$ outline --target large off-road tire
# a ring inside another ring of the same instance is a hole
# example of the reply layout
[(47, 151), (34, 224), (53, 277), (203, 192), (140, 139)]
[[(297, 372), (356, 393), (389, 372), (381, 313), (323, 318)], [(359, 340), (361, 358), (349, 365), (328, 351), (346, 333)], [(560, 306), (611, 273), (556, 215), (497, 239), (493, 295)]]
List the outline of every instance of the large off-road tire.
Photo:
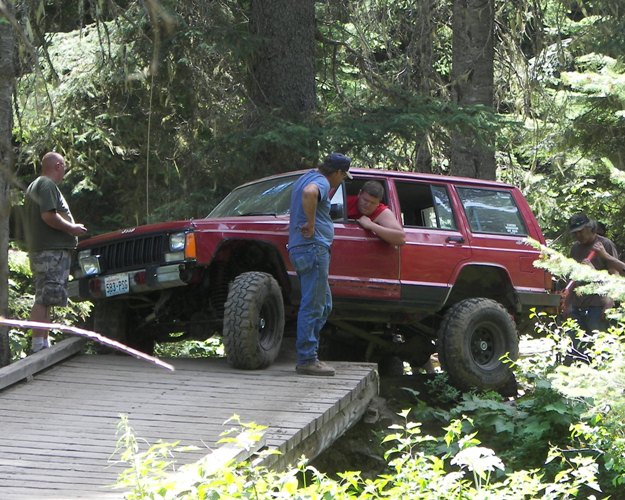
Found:
[(448, 310), (440, 327), (438, 340), (439, 360), (443, 369), (447, 372), (451, 383), (463, 391), (475, 388), (498, 391), (507, 389), (514, 381), (514, 376), (511, 370), (500, 358), (507, 353), (510, 359), (517, 360), (519, 352), (519, 339), (513, 319), (505, 308), (494, 300), (483, 298), (473, 298), (461, 301)]
[[(94, 303), (93, 320), (93, 330), (98, 333), (104, 336), (117, 341), (147, 354), (153, 354), (155, 344), (154, 339), (130, 330), (136, 322), (131, 321), (131, 315), (126, 301), (122, 300), (101, 300)], [(111, 348), (98, 344), (96, 351), (102, 354), (116, 352)]]
[(95, 302), (93, 313), (93, 325), (94, 331), (104, 336), (125, 344), (127, 340), (128, 310), (126, 302), (118, 300), (101, 300)]
[(285, 317), (283, 300), (281, 290), (276, 280), (269, 274), (261, 272), (247, 272), (238, 275), (230, 286), (224, 314), (223, 339), (226, 356), (230, 364), (234, 367), (244, 369), (258, 369), (267, 367), (275, 360), (280, 350), (284, 331)]
[[(113, 300), (101, 300), (95, 302), (92, 313), (93, 319), (93, 330), (101, 335), (113, 340), (126, 344), (127, 342), (127, 326), (128, 322), (127, 305), (125, 301)], [(113, 354), (115, 350), (102, 344), (98, 343), (95, 346), (95, 351), (99, 354)]]

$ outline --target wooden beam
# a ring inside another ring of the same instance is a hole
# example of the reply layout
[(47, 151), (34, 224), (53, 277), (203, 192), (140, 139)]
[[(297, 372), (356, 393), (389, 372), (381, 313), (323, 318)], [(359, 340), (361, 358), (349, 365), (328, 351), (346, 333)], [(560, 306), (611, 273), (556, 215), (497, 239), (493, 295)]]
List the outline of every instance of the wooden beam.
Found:
[(245, 430), (230, 442), (226, 443), (201, 459), (193, 463), (181, 466), (179, 471), (168, 476), (168, 482), (175, 484), (174, 491), (185, 491), (206, 477), (217, 474), (225, 467), (229, 465), (247, 460), (255, 453), (266, 445), (266, 431)]
[(331, 417), (319, 419), (313, 424), (309, 434), (302, 439), (295, 447), (288, 449), (284, 447), (278, 448), (279, 454), (268, 454), (262, 455), (252, 463), (256, 466), (261, 465), (276, 471), (283, 471), (297, 464), (302, 455), (306, 456), (308, 460), (312, 460), (329, 447), (350, 428), (361, 420), (371, 401), (379, 392), (379, 377), (376, 371), (371, 371), (364, 381), (365, 385), (357, 392), (353, 391), (351, 397), (344, 398), (341, 402), (341, 409)]
[(63, 340), (49, 348), (45, 349), (4, 367), (0, 368), (0, 390), (19, 381), (30, 378), (34, 374), (47, 368), (81, 351), (87, 340), (76, 337)]

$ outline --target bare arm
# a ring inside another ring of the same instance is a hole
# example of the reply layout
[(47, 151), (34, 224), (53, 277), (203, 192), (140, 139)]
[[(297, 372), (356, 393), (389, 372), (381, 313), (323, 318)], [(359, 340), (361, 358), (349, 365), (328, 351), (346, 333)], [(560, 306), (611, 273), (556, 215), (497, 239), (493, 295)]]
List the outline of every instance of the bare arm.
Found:
[(607, 251), (601, 242), (598, 241), (594, 243), (593, 248), (599, 257), (603, 259), (608, 262), (608, 269), (611, 274), (619, 274), (625, 271), (625, 264)]
[(403, 228), (396, 218), (393, 212), (389, 209), (386, 209), (378, 215), (375, 222), (371, 220), (368, 216), (363, 216), (358, 219), (358, 223), (365, 229), (371, 231), (384, 241), (392, 245), (401, 245), (405, 244), (405, 233)]
[(312, 183), (304, 187), (302, 194), (302, 204), (304, 213), (306, 217), (306, 222), (301, 229), (302, 233), (305, 238), (311, 238), (314, 234), (316, 218), (316, 211), (318, 203), (320, 190), (317, 185)]
[(73, 223), (62, 217), (62, 215), (57, 212), (52, 210), (53, 211), (47, 211), (42, 213), (41, 216), (44, 222), (51, 227), (74, 236), (77, 236), (87, 231), (86, 227), (82, 224)]

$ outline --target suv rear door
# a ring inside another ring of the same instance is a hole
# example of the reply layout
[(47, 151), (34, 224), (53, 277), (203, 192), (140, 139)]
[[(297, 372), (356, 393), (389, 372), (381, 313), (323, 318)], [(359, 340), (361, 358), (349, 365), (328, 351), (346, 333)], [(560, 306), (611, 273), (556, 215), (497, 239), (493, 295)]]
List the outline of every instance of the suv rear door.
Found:
[(394, 184), (399, 201), (406, 237), (406, 243), (401, 249), (401, 298), (426, 309), (437, 309), (444, 303), (450, 287), (450, 283), (461, 265), (471, 257), (471, 249), (466, 231), (459, 216), (460, 207), (446, 183), (427, 180), (413, 180), (397, 179)]
[(468, 240), (473, 250), (473, 261), (490, 263), (494, 251), (497, 256), (497, 263), (510, 273), (512, 282), (517, 290), (525, 288), (543, 293), (545, 288), (544, 272), (535, 268), (532, 263), (540, 256), (538, 251), (524, 242), (528, 236), (542, 242), (542, 236), (527, 204), (519, 191), (515, 188), (506, 186), (498, 187), (461, 185), (457, 184), (455, 188), (463, 208), (463, 213), (470, 229)]

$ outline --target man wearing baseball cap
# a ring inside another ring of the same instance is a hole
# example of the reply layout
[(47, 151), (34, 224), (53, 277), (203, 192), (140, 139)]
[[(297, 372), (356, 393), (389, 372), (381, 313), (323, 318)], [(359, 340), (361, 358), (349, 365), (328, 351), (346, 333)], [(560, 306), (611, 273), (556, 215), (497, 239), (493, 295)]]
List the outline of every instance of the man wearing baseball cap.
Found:
[(330, 258), (330, 249), (334, 235), (334, 225), (330, 215), (330, 190), (339, 186), (345, 178), (353, 178), (349, 172), (351, 158), (339, 153), (330, 153), (317, 168), (309, 171), (300, 177), (294, 184), (291, 199), (288, 251), (290, 260), (299, 278), (301, 290), (301, 298), (297, 320), (296, 350), (297, 354), (296, 372), (305, 375), (332, 376), (336, 373), (334, 369), (318, 359), (319, 335), (332, 309), (332, 298), (328, 281)]
[[(569, 220), (569, 231), (576, 240), (571, 249), (570, 256), (578, 262), (590, 265), (599, 270), (606, 270), (613, 274), (618, 274), (625, 270), (625, 264), (618, 259), (618, 252), (613, 242), (607, 238), (597, 234), (597, 223), (582, 212), (572, 216)], [(587, 335), (591, 335), (594, 330), (605, 330), (608, 325), (604, 312), (615, 304), (609, 297), (596, 294), (584, 295), (575, 293), (574, 288), (568, 298), (570, 309), (570, 317), (576, 320), (581, 329), (585, 331)], [(587, 361), (584, 345), (579, 339), (574, 339), (574, 356)]]

